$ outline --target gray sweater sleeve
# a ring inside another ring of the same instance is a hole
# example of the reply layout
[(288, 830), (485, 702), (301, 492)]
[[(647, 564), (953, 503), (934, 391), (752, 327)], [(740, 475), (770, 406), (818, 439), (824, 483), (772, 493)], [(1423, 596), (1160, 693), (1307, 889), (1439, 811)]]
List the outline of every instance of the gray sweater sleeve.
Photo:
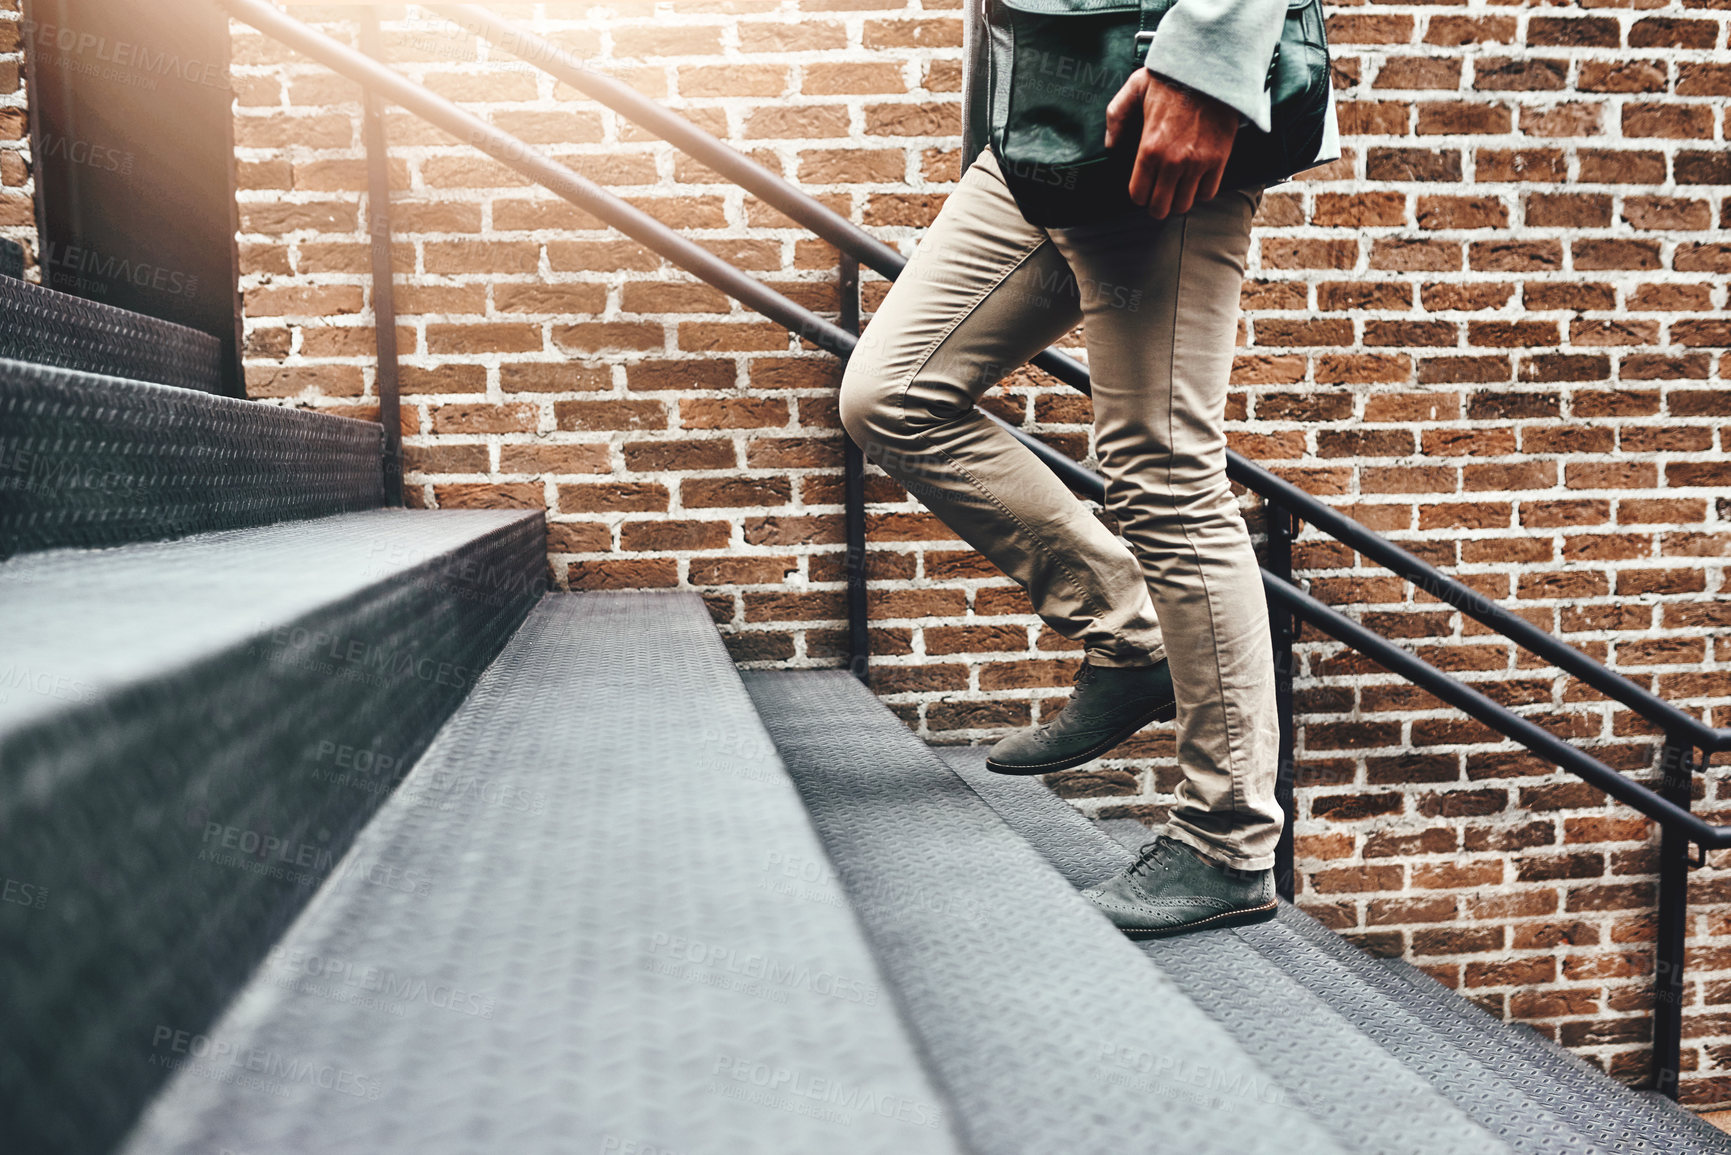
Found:
[(1271, 97), (1265, 86), (1269, 67), (1284, 22), (1288, 0), (1179, 0), (1161, 16), (1145, 62), (1149, 70), (1220, 100), (1237, 111), (1263, 132), (1271, 131)]

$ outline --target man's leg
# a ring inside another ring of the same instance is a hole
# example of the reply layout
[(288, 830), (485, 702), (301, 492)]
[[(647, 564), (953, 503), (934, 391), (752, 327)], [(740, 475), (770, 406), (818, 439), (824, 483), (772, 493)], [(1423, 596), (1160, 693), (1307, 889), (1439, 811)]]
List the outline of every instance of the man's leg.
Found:
[(1024, 221), (988, 152), (968, 170), (874, 316), (847, 366), (839, 399), (843, 424), (865, 454), (899, 481), (961, 537), (1024, 587), (1041, 617), (1062, 635), (1083, 642), (1091, 665), (1107, 667), (1145, 667), (1163, 655), (1162, 635), (1140, 566), (1127, 548), (1026, 448), (974, 407), (977, 399), (1003, 376), (1074, 327), (1081, 316), (1069, 267), (1043, 231)]
[(1226, 477), (1224, 413), (1251, 222), (1260, 192), (1223, 192), (1184, 215), (1157, 220), (1138, 213), (1083, 228), (1050, 231), (1077, 276), (1092, 373), (1098, 456), (1108, 481), (1108, 505), (1143, 566), (1163, 630), (1178, 704), (1177, 754), (1184, 777), (1166, 833), (1217, 864), (1255, 873), (1270, 868), (1283, 817), (1275, 799), (1278, 737), (1270, 631), (1258, 563)]

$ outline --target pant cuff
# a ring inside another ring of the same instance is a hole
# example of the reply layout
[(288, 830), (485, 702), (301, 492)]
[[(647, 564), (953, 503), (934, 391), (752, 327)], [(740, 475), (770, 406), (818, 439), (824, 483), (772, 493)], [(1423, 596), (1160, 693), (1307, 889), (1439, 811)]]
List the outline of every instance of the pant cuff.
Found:
[(1275, 865), (1273, 853), (1246, 855), (1232, 847), (1208, 840), (1173, 820), (1169, 820), (1162, 832), (1196, 851), (1216, 865), (1238, 870), (1255, 871), (1270, 869)]
[(1157, 651), (1146, 653), (1126, 653), (1121, 651), (1103, 652), (1091, 649), (1086, 652), (1086, 658), (1092, 666), (1108, 668), (1144, 668), (1156, 664), (1166, 656), (1163, 648)]

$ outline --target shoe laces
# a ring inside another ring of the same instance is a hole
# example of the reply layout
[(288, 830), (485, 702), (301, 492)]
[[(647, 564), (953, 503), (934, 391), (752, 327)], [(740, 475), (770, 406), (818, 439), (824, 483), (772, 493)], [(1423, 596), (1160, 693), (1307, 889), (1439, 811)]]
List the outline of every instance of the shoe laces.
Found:
[(1074, 675), (1072, 682), (1074, 691), (1080, 691), (1092, 680), (1094, 669), (1085, 658)]
[(1144, 873), (1162, 854), (1172, 840), (1163, 835), (1156, 837), (1143, 845), (1129, 868), (1129, 873), (1134, 876)]
[[(1085, 658), (1074, 675), (1072, 681), (1072, 691), (1070, 697), (1070, 702), (1066, 704), (1065, 710), (1074, 702), (1091, 679), (1093, 669)], [(1048, 730), (1057, 720), (1056, 716), (1037, 723), (1040, 730)]]

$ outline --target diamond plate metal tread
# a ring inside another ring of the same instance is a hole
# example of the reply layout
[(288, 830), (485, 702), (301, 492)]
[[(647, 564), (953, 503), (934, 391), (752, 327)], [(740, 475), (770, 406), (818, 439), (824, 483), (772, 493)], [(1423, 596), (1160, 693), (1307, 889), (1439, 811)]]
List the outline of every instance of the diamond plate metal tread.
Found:
[(1153, 836), (1150, 827), (1139, 821), (1132, 819), (1095, 819), (1092, 824), (1122, 845), (1134, 853)]
[[(466, 1153), (677, 1152), (683, 1155), (801, 1152), (954, 1155), (962, 1150), (817, 839), (701, 600), (685, 593), (551, 595), (542, 601), (344, 860), (388, 863), (401, 879), (426, 881), (427, 891), (332, 878), (209, 1037), (230, 1049), (178, 1077), (135, 1133), (127, 1152)], [(296, 1063), (331, 1077), (299, 1078)]]
[[(1367, 982), (1434, 1038), (1447, 1037), (1447, 1047), (1541, 1106), (1542, 1110), (1606, 1151), (1725, 1151), (1726, 1136), (1685, 1112), (1651, 1102), (1564, 1052), (1554, 1050), (1551, 1065), (1540, 1070), (1530, 1061), (1549, 1046), (1529, 1032), (1512, 1029), (1416, 970), (1406, 979), (1288, 904), (1282, 904), (1279, 926), (1302, 935), (1311, 948), (1321, 950), (1352, 973), (1350, 981), (1333, 974), (1329, 981), (1348, 987)], [(1077, 885), (1087, 885), (1119, 868), (1126, 857), (1115, 840), (1037, 782), (992, 774), (984, 768), (984, 749), (948, 746), (938, 751), (1010, 824), (1062, 867)], [(1272, 933), (1266, 925), (1146, 944), (1151, 954), (1182, 942), (1215, 939), (1228, 934), (1250, 939)], [(1556, 1071), (1556, 1055), (1578, 1066), (1573, 1083)], [(1462, 1039), (1457, 1022), (1465, 1020), (1477, 1029), (1476, 1039)], [(1398, 984), (1403, 982), (1425, 994), (1422, 1003)]]
[(1224, 930), (1139, 944), (1150, 959), (1216, 1021), (1224, 1025), (1278, 1080), (1284, 1093), (1300, 1103), (1350, 1150), (1368, 1155), (1488, 1155), (1511, 1150), (1381, 1047), (1369, 1044), (1365, 1036), (1273, 963)]
[(1164, 976), (1141, 965), (1135, 948), (1075, 894), (1073, 888), (857, 681), (843, 672), (745, 673), (745, 681), (803, 796), (843, 884), (855, 904), (974, 1150), (995, 1155), (1111, 1155), (1148, 1151), (1250, 1155), (1344, 1150), (1301, 1110), (1280, 1099), (1266, 1072)]
[(13, 278), (0, 277), (0, 358), (210, 392), (221, 390), (221, 346), (215, 336)]
[(1268, 958), (1354, 1026), (1522, 1155), (1617, 1155), (1618, 1149), (1597, 1146), (1547, 1109), (1530, 1091), (1541, 1091), (1530, 1070), (1502, 1070), (1484, 1061), (1489, 1047), (1461, 1048), (1459, 1039), (1412, 1014), (1405, 1004), (1364, 983), (1341, 963), (1289, 929), (1286, 922), (1307, 917), (1287, 906), (1276, 921), (1236, 929), (1233, 934)]
[[(1350, 1150), (1405, 1155), (1423, 1152), (1487, 1153), (1509, 1149), (1268, 960), (1245, 948), (1231, 931), (1223, 930), (1137, 944), (1146, 956), (1258, 1059), (1296, 1102), (1300, 1102)], [(1091, 885), (1121, 870), (1133, 851), (1033, 779), (995, 775), (984, 768), (986, 750), (976, 747), (937, 748), (944, 760), (1077, 887)]]
[(379, 507), (383, 504), (382, 431), (378, 425), (316, 412), (288, 409), (149, 383), (0, 360), (0, 556), (60, 547), (102, 547)]
[(1731, 1137), (1663, 1097), (1635, 1091), (1533, 1031), (1504, 1022), (1403, 960), (1378, 959), (1359, 950), (1311, 918), (1289, 920), (1289, 929), (1329, 953), (1361, 979), (1401, 1002), (1410, 1012), (1457, 1041), (1459, 1045), (1545, 1103), (1547, 1109), (1606, 1150), (1621, 1152), (1694, 1152), (1731, 1153)]
[[(1442, 1011), (1457, 1017), (1482, 1036), (1498, 1038), (1523, 1056), (1529, 1064), (1572, 1093), (1572, 1102), (1559, 1103), (1555, 1112), (1568, 1118), (1585, 1134), (1632, 1152), (1699, 1151), (1731, 1155), (1731, 1137), (1685, 1108), (1655, 1092), (1633, 1090), (1604, 1071), (1533, 1030), (1510, 1025), (1403, 960), (1368, 957), (1372, 963), (1396, 976), (1412, 994), (1429, 1000)], [(1615, 1110), (1607, 1112), (1604, 1105), (1614, 1098)]]
[(982, 747), (933, 747), (934, 751), (1008, 826), (1031, 844), (1076, 890), (1092, 886), (1112, 876), (1126, 864), (1129, 854), (1122, 844), (1046, 788), (1038, 778), (1001, 775), (985, 769), (987, 750)]
[(0, 562), (0, 873), (15, 898), (25, 886), (40, 905), (0, 904), (0, 1131), (22, 1151), (109, 1151), (168, 1072), (155, 1030), (202, 1032), (334, 866), (361, 826), (540, 595), (546, 562), (542, 518), (518, 511), (375, 511), (96, 551), (50, 550)]

